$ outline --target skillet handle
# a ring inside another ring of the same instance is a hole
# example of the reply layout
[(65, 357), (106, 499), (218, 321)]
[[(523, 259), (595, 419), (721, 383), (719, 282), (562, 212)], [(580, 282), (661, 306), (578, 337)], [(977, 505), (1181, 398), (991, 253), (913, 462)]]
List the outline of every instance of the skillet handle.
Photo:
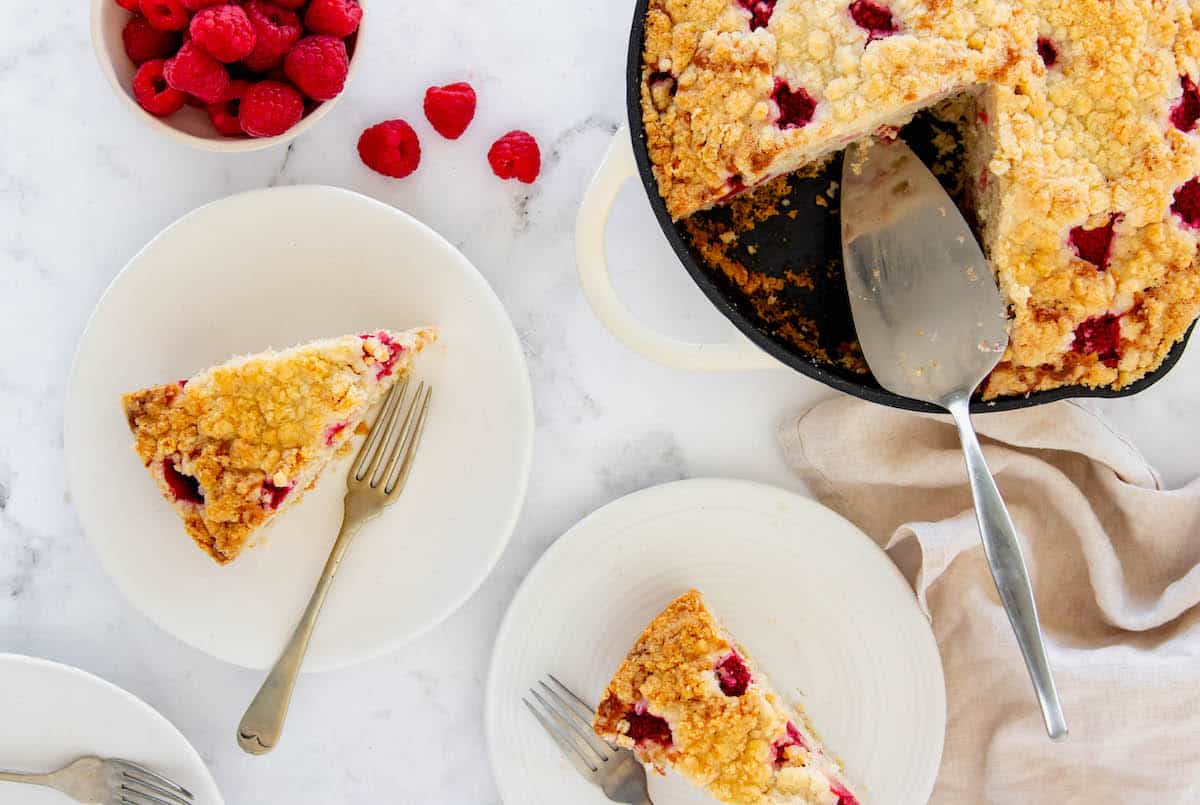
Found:
[(607, 260), (605, 241), (606, 227), (613, 204), (620, 189), (627, 180), (638, 175), (629, 131), (626, 125), (617, 131), (605, 157), (584, 196), (576, 221), (576, 254), (578, 270), (585, 294), (594, 312), (607, 329), (628, 347), (654, 361), (677, 369), (700, 372), (741, 371), (784, 367), (780, 363), (739, 334), (734, 341), (720, 344), (706, 344), (683, 341), (661, 333), (637, 318), (619, 298), (611, 281)]

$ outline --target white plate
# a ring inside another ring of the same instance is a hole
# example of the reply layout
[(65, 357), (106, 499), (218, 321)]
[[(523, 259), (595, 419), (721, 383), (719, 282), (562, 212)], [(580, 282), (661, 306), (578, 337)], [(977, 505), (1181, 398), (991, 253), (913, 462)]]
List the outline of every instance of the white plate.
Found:
[[(593, 705), (644, 626), (674, 597), (692, 587), (700, 589), (736, 637), (754, 655), (783, 695), (802, 700), (821, 735), (863, 793), (864, 805), (915, 805), (928, 801), (940, 762), (946, 718), (944, 681), (934, 636), (907, 583), (885, 554), (855, 526), (813, 501), (773, 487), (745, 481), (698, 479), (657, 486), (619, 499), (582, 520), (552, 546), (527, 577), (505, 617), (497, 638), (486, 692), (486, 726), (490, 756), (503, 800), (511, 805), (608, 802), (576, 773), (520, 702), (522, 694), (543, 675), (551, 672)], [(701, 805), (713, 802), (677, 777), (651, 776), (651, 795), (656, 805)]]
[(518, 337), (496, 295), (464, 256), (432, 230), (397, 209), (347, 191), (326, 187), (291, 187), (245, 193), (202, 207), (169, 227), (139, 253), (107, 289), (83, 334), (73, 367), (65, 414), (65, 447), (69, 484), (83, 527), (94, 543), (106, 569), (136, 607), (178, 638), (231, 663), (260, 669), (273, 663), (304, 608), (340, 524), (348, 460), (334, 466), (300, 504), (281, 515), (262, 544), (223, 569), (195, 547), (137, 459), (118, 399), (123, 392), (189, 375), (237, 354), (370, 329), (437, 324), (441, 339), (417, 358), (415, 376), (433, 383), (433, 404), (420, 451), (404, 496), (360, 533), (329, 595), (304, 668), (318, 670), (344, 666), (388, 651), (437, 624), (465, 602), (492, 569), (512, 531), (526, 492), (534, 426), (529, 378)]
[[(174, 726), (143, 701), (106, 681), (78, 669), (45, 660), (9, 654), (0, 655), (0, 769), (26, 771), (46, 771), (57, 769), (85, 755), (120, 758), (139, 763), (177, 782), (195, 795), (197, 805), (222, 805), (223, 800), (211, 776), (197, 752)], [(68, 800), (51, 790), (0, 782), (0, 805), (61, 805)]]

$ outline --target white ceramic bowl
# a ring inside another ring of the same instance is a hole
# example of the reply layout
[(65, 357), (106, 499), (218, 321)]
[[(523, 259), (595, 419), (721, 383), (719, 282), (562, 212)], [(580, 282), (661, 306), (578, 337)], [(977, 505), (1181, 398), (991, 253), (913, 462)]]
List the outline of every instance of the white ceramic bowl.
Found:
[[(238, 153), (260, 150), (287, 143), (317, 125), (341, 99), (349, 88), (361, 58), (367, 13), (360, 25), (351, 59), (345, 88), (338, 96), (322, 103), (285, 134), (267, 138), (229, 138), (217, 133), (204, 109), (187, 106), (167, 118), (158, 118), (143, 110), (132, 95), (132, 80), (136, 68), (126, 55), (121, 34), (132, 14), (112, 0), (92, 0), (91, 29), (93, 46), (101, 68), (123, 104), (150, 127), (176, 141), (204, 150), (226, 153)], [(367, 2), (360, 0), (365, 12)]]

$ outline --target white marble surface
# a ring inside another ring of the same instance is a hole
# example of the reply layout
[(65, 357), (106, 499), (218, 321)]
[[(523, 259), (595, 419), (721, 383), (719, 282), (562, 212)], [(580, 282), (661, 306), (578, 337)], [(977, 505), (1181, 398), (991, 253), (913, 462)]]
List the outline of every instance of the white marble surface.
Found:
[[(348, 95), (328, 119), (289, 149), (234, 157), (201, 153), (170, 143), (122, 109), (96, 68), (87, 34), (87, 4), (11, 0), (0, 37), (0, 268), (0, 509), (0, 651), (34, 654), (80, 666), (127, 688), (163, 712), (198, 748), (230, 803), (497, 803), (481, 730), (482, 692), (494, 631), (518, 583), (544, 549), (578, 518), (604, 502), (645, 485), (687, 476), (727, 475), (798, 487), (781, 460), (772, 432), (783, 416), (831, 392), (791, 372), (696, 377), (653, 366), (616, 343), (590, 314), (575, 277), (572, 242), (574, 213), (591, 172), (624, 114), (622, 77), (630, 4), (580, 0), (465, 1), (453, 4), (372, 3), (373, 44)], [(394, 655), (349, 670), (302, 679), (284, 744), (268, 758), (248, 758), (234, 746), (233, 728), (261, 678), (210, 659), (161, 632), (129, 607), (99, 568), (71, 507), (63, 476), (61, 421), (68, 367), (77, 338), (102, 290), (129, 257), (163, 226), (198, 205), (244, 189), (292, 183), (324, 183), (352, 188), (409, 211), (457, 244), (493, 284), (521, 332), (531, 370), (539, 425), (530, 494), (510, 547), (492, 577), (461, 611), (434, 632)], [(654, 312), (677, 335), (719, 337), (729, 329), (682, 272), (649, 216), (640, 188), (630, 186), (619, 199), (609, 238), (619, 282), (635, 309)], [(1195, 475), (1200, 353), (1195, 347), (1166, 380), (1134, 399), (1101, 404), (1177, 485)], [(353, 144), (364, 126), (394, 116), (407, 117), (423, 135), (424, 159), (419, 173), (400, 183), (372, 174), (358, 163)], [(450, 144), (428, 130), (419, 109), (426, 85), (470, 79), (482, 99), (478, 116), (464, 139)], [(483, 157), (492, 138), (518, 126), (538, 136), (545, 156), (542, 178), (532, 188), (493, 179)]]

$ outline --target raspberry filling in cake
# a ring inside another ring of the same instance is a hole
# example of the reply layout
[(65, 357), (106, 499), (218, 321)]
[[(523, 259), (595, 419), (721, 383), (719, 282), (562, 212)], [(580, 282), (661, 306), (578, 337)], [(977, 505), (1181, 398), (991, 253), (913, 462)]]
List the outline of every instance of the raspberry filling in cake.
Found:
[(351, 435), (379, 400), (410, 367), (413, 356), (437, 336), (428, 328), (399, 333), (386, 331), (314, 342), (287, 350), (240, 357), (189, 378), (125, 395), (122, 402), (138, 453), (165, 498), (175, 508), (194, 542), (219, 563), (231, 562), (279, 512), (299, 502), (334, 457), (347, 451)]
[[(643, 43), (641, 99), (644, 142), (666, 210), (677, 222), (790, 172), (819, 164), (854, 141), (905, 126), (921, 110), (962, 130), (956, 144), (964, 153), (963, 203), (973, 211), (982, 245), (1011, 311), (1010, 345), (982, 388), (986, 400), (1071, 385), (1123, 388), (1158, 368), (1200, 313), (1200, 87), (1200, 35), (1188, 3), (1132, 0), (1115, 5), (1105, 0), (1041, 3), (1024, 0), (914, 0), (900, 4), (886, 0), (739, 0), (735, 3), (648, 0)], [(1112, 340), (1085, 335), (1095, 330), (1109, 331), (1120, 318), (1122, 337), (1116, 349), (1084, 349), (1081, 345)], [(763, 193), (763, 205), (771, 205), (773, 190)]]
[(698, 591), (692, 590), (676, 599), (648, 625), (618, 669), (601, 698), (594, 723), (595, 732), (607, 741), (633, 750), (642, 761), (662, 772), (670, 768), (721, 802), (733, 805), (858, 805), (838, 763), (830, 757), (798, 708), (788, 707), (750, 657), (718, 623)]

